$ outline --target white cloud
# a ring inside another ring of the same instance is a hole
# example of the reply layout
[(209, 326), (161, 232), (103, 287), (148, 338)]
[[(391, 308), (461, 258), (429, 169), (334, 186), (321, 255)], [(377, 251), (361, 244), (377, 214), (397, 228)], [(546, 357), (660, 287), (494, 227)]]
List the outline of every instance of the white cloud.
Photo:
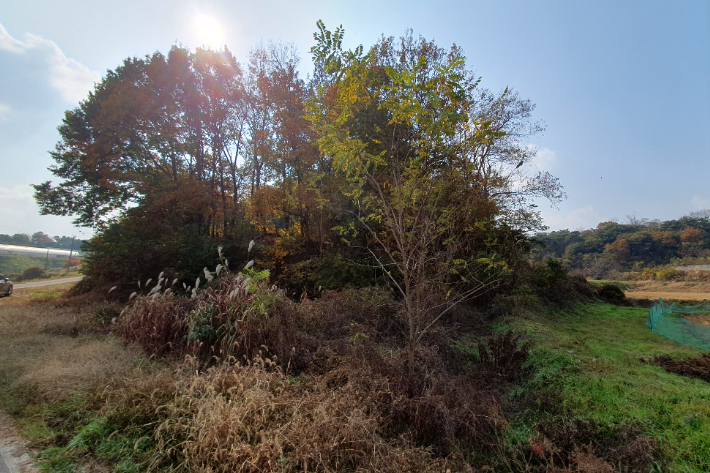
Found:
[(43, 216), (39, 214), (39, 208), (33, 197), (34, 189), (28, 185), (18, 185), (10, 187), (0, 187), (0, 233), (10, 234), (19, 233), (31, 234), (37, 231), (42, 231), (51, 235), (76, 235), (82, 238), (87, 238), (91, 235), (89, 230), (76, 228), (71, 222), (72, 218), (56, 216)]
[(0, 120), (8, 120), (8, 116), (11, 110), (11, 107), (5, 104), (0, 103)]
[(697, 196), (694, 196), (691, 200), (691, 205), (697, 210), (702, 210), (709, 209), (710, 207), (710, 200), (706, 199), (703, 199)]
[(542, 170), (549, 170), (553, 166), (557, 159), (555, 152), (547, 148), (543, 148), (538, 150), (537, 154), (533, 162), (534, 166)]
[(573, 210), (564, 215), (560, 213), (554, 214), (549, 214), (543, 210), (542, 214), (545, 224), (550, 227), (550, 230), (561, 230), (565, 229), (576, 230), (582, 230), (594, 228), (603, 220), (596, 210), (591, 205)]
[(0, 26), (0, 50), (3, 50), (15, 53), (20, 53), (24, 51), (23, 43), (11, 37), (11, 36), (7, 31), (1, 23)]
[(56, 43), (29, 33), (25, 34), (25, 41), (20, 41), (11, 37), (5, 28), (0, 23), (0, 49), (17, 54), (37, 53), (41, 54), (43, 62), (48, 70), (46, 74), (50, 85), (58, 91), (64, 100), (73, 103), (77, 103), (86, 97), (89, 91), (93, 89), (94, 83), (101, 79), (101, 74), (97, 71), (93, 71), (79, 62), (66, 56)]

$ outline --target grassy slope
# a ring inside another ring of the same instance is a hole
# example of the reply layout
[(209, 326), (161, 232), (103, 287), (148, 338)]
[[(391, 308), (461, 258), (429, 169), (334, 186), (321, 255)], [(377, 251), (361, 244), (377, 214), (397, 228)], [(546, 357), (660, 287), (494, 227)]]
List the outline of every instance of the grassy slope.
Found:
[(59, 269), (67, 261), (66, 258), (61, 258), (51, 257), (47, 260), (43, 257), (38, 257), (23, 255), (0, 255), (0, 274), (4, 274), (6, 275), (13, 273), (20, 273), (26, 269), (32, 267), (37, 267), (44, 268), (48, 260), (48, 269)]
[[(22, 434), (34, 448), (41, 450), (51, 447), (64, 445), (75, 436), (77, 432), (93, 420), (100, 405), (96, 393), (97, 387), (112, 379), (119, 378), (136, 364), (141, 354), (126, 347), (112, 336), (96, 330), (93, 312), (101, 305), (65, 306), (54, 304), (74, 283), (18, 290), (9, 298), (0, 298), (0, 409), (15, 417)], [(57, 448), (50, 448), (41, 455), (45, 460), (41, 466), (43, 471), (62, 472), (74, 472), (74, 459), (53, 455)], [(131, 439), (130, 448), (120, 445), (125, 459), (133, 454), (135, 439)], [(114, 435), (112, 444), (124, 438), (120, 435)], [(103, 471), (94, 467), (91, 471)]]
[(517, 320), (506, 324), (528, 333), (537, 345), (532, 357), (539, 370), (533, 382), (539, 386), (553, 381), (561, 397), (565, 413), (581, 419), (607, 424), (641, 426), (644, 433), (658, 442), (663, 456), (668, 461), (662, 471), (681, 472), (710, 472), (710, 383), (667, 373), (661, 368), (640, 361), (661, 354), (668, 354), (674, 357), (689, 357), (701, 354), (701, 350), (685, 346), (651, 332), (645, 325), (648, 310), (605, 305), (581, 306), (571, 314)]

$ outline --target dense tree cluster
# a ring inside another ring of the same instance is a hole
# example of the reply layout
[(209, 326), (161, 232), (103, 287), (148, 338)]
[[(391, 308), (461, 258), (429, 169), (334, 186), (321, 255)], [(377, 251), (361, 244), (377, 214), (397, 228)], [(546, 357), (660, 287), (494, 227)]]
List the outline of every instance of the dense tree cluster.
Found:
[(641, 270), (645, 267), (668, 264), (677, 259), (699, 259), (710, 257), (710, 216), (705, 212), (697, 212), (676, 220), (663, 221), (629, 218), (627, 223), (602, 222), (594, 229), (582, 231), (573, 231), (565, 230), (539, 234), (535, 238), (544, 244), (539, 253), (541, 257), (549, 257), (562, 258), (569, 268), (583, 269), (592, 277), (606, 277), (611, 270), (624, 271)]
[[(57, 236), (51, 237), (43, 232), (37, 232), (31, 235), (25, 234), (16, 234), (12, 235), (4, 234), (0, 234), (0, 244), (14, 245), (19, 246), (27, 246), (41, 248), (72, 249), (73, 238), (69, 236)], [(74, 249), (79, 250), (84, 241), (79, 240), (74, 240)]]
[[(107, 74), (77, 109), (66, 112), (51, 170), (61, 182), (36, 184), (36, 198), (45, 214), (74, 215), (78, 224), (95, 228), (98, 234), (89, 244), (88, 273), (96, 278), (131, 281), (165, 270), (181, 279), (193, 278), (217, 256), (217, 244), (234, 263), (246, 257), (245, 244), (256, 239), (257, 264), (271, 270), (272, 279), (306, 290), (385, 280), (402, 288), (402, 296), (417, 302), (416, 314), (446, 307), (481, 284), (487, 271), (515, 266), (526, 243), (525, 232), (543, 228), (532, 199), (543, 197), (555, 202), (564, 197), (557, 179), (531, 165), (537, 151), (524, 143), (543, 128), (531, 118), (534, 106), (509, 88), (498, 94), (481, 88), (457, 46), (447, 50), (409, 33), (399, 40), (384, 37), (369, 49), (342, 50), (343, 29), (329, 31), (320, 23), (312, 53), (316, 70), (308, 80), (299, 75), (299, 58), (293, 47), (281, 44), (257, 45), (241, 65), (228, 50), (172, 48), (169, 53), (129, 59)], [(436, 293), (438, 299), (423, 303), (422, 298)], [(423, 290), (434, 280), (437, 291)]]

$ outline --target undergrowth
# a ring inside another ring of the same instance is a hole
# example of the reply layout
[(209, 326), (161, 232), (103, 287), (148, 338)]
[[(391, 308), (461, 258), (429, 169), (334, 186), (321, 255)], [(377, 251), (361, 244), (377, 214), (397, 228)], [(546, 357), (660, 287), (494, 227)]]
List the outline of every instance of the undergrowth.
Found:
[[(85, 383), (70, 396), (36, 389), (50, 378), (36, 373), (28, 377), (19, 363), (0, 366), (0, 375), (11, 382), (0, 391), (0, 406), (18, 419), (25, 435), (41, 453), (43, 471), (189, 472), (266, 471), (354, 471), (661, 472), (707, 471), (710, 388), (705, 381), (677, 376), (644, 361), (665, 354), (680, 360), (699, 353), (645, 331), (645, 309), (599, 305), (568, 305), (546, 313), (530, 310), (484, 324), (469, 310), (451, 317), (419, 347), (413, 375), (407, 367), (401, 305), (383, 288), (327, 292), (317, 300), (292, 301), (254, 272), (224, 274), (197, 288), (172, 289), (164, 280), (133, 299), (123, 312), (115, 302), (94, 303), (85, 309), (85, 318), (60, 327), (57, 321), (42, 326), (56, 337), (65, 337), (73, 356), (85, 356), (116, 342), (106, 329), (141, 347), (143, 355), (122, 370)], [(94, 347), (88, 326), (101, 328), (101, 344)], [(67, 303), (53, 299), (54, 308), (69, 311)]]

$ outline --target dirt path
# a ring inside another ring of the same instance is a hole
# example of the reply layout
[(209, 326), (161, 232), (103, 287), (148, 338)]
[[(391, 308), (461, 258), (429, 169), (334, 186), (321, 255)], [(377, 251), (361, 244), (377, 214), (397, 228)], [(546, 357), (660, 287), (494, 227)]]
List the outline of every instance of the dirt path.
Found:
[(79, 275), (78, 277), (74, 277), (58, 279), (43, 281), (21, 284), (14, 284), (14, 290), (18, 289), (40, 287), (61, 284), (76, 282), (80, 281), (83, 277)]
[(16, 433), (11, 419), (4, 413), (0, 411), (0, 473), (38, 473), (38, 470), (34, 467), (32, 459), (34, 455), (30, 448), (27, 447), (25, 443)]

